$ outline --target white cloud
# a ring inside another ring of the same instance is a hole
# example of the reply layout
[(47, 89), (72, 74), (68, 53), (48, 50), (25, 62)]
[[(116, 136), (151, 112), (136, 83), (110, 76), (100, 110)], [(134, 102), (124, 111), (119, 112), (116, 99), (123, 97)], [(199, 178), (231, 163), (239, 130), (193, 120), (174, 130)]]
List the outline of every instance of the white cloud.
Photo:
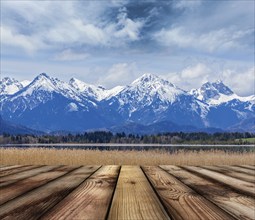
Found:
[(244, 95), (255, 95), (255, 67), (254, 67), (242, 72), (238, 72), (231, 70), (228, 69), (222, 72), (222, 74), (223, 82), (227, 82), (225, 83), (230, 86), (237, 94)]
[(106, 75), (100, 77), (98, 81), (98, 85), (99, 84), (106, 86), (107, 88), (111, 88), (118, 85), (126, 85), (133, 81), (136, 77), (137, 68), (135, 63), (117, 63), (119, 64), (115, 64), (107, 71)]
[(181, 74), (183, 78), (190, 78), (192, 79), (201, 77), (205, 75), (211, 74), (211, 69), (209, 69), (206, 65), (202, 63), (199, 63), (194, 66), (191, 66), (184, 69)]
[(125, 11), (120, 11), (112, 18), (106, 18), (106, 11), (118, 6), (115, 2), (108, 2), (107, 4), (103, 2), (97, 3), (78, 1), (41, 1), (37, 2), (27, 1), (20, 1), (12, 2), (4, 1), (1, 5), (4, 14), (1, 22), (5, 28), (1, 34), (2, 39), (1, 44), (21, 47), (29, 52), (41, 49), (61, 49), (62, 46), (70, 47), (74, 44), (81, 46), (117, 47), (132, 41), (139, 40), (140, 35), (140, 31), (144, 24), (143, 20), (134, 20), (130, 19)]
[(182, 27), (173, 27), (168, 30), (164, 29), (161, 30), (154, 35), (154, 37), (157, 41), (163, 45), (168, 46), (176, 46), (182, 48), (192, 48), (199, 51), (204, 51), (212, 53), (213, 52), (225, 51), (231, 49), (241, 49), (245, 47), (248, 48), (247, 44), (239, 42), (242, 38), (251, 36), (254, 32), (254, 28), (250, 28), (245, 30), (237, 30), (234, 28), (225, 28), (214, 30), (204, 33), (199, 33), (193, 32)]
[(55, 55), (54, 60), (61, 61), (71, 61), (84, 60), (89, 57), (89, 54), (85, 53), (78, 53), (74, 51), (70, 50), (72, 49), (68, 49), (66, 50), (65, 50), (60, 53)]
[(10, 27), (2, 26), (0, 27), (1, 43), (6, 45), (20, 48), (26, 51), (31, 54), (36, 50), (44, 45), (43, 44), (43, 43), (34, 38), (21, 34), (17, 33), (9, 28)]
[(184, 9), (188, 8), (188, 9), (199, 6), (202, 3), (201, 0), (176, 0), (174, 1), (173, 2), (173, 6), (176, 8), (180, 9)]
[(248, 95), (254, 94), (255, 86), (255, 67), (247, 69), (241, 72), (236, 70), (226, 69), (220, 72), (215, 72), (214, 68), (207, 65), (203, 63), (198, 63), (188, 67), (177, 73), (171, 73), (164, 75), (169, 81), (177, 85), (181, 88), (188, 90), (199, 88), (203, 84), (206, 82), (213, 82), (217, 80), (221, 80), (235, 92), (239, 95), (247, 96)]
[(118, 20), (117, 26), (120, 26), (120, 30), (117, 30), (114, 34), (115, 37), (120, 38), (126, 38), (132, 41), (140, 39), (139, 38), (139, 36), (140, 30), (144, 24), (144, 22), (140, 20), (134, 21), (130, 19), (127, 17), (127, 13), (124, 8), (124, 12), (123, 10), (122, 12), (123, 8), (118, 15)]

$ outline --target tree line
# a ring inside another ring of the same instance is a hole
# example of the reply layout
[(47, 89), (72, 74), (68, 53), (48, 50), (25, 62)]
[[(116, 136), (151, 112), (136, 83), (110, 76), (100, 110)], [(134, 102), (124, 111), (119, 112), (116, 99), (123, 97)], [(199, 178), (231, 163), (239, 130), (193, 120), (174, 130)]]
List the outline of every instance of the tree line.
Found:
[(12, 135), (5, 133), (0, 136), (0, 144), (32, 144), (41, 143), (45, 144), (64, 143), (111, 143), (150, 144), (246, 144), (250, 143), (247, 139), (251, 138), (255, 138), (255, 134), (247, 132), (243, 133), (237, 132), (231, 132), (215, 133), (211, 134), (203, 132), (195, 132), (191, 133), (177, 132), (167, 133), (148, 135), (139, 135), (120, 133), (115, 133), (104, 131), (97, 131), (93, 132), (86, 132), (82, 134), (55, 135)]

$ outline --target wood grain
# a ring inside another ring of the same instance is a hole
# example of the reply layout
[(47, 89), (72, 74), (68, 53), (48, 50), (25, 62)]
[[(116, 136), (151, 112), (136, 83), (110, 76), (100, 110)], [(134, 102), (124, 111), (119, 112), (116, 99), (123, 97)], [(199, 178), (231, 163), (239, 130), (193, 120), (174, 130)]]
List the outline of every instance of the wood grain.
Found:
[(200, 177), (188, 171), (176, 166), (160, 166), (165, 170), (173, 175), (181, 181), (186, 185), (193, 189), (197, 192), (202, 195), (207, 199), (214, 203), (218, 206), (223, 209), (234, 217), (238, 219), (254, 219), (255, 215), (254, 208), (255, 200), (246, 196), (241, 194), (234, 191), (230, 188), (217, 182)]
[(238, 191), (250, 196), (254, 197), (255, 195), (255, 185), (254, 183), (250, 183), (236, 178), (230, 177), (220, 173), (206, 169), (200, 167), (188, 166), (184, 166), (185, 168), (186, 169), (197, 173), (205, 177), (205, 178), (209, 178), (215, 180), (228, 186)]
[(25, 165), (2, 165), (0, 169), (0, 173), (3, 171), (11, 169), (14, 169), (20, 167), (27, 166)]
[(68, 172), (78, 168), (77, 166), (62, 166), (51, 170), (47, 172), (41, 173), (37, 175), (18, 181), (13, 184), (3, 187), (0, 188), (0, 205), (25, 193), (31, 190), (41, 186), (61, 176), (62, 176)]
[(212, 166), (200, 166), (203, 168), (208, 169), (213, 171), (218, 172), (227, 176), (233, 177), (241, 180), (253, 183), (255, 183), (255, 171), (253, 175), (246, 173), (242, 172), (238, 172), (239, 168), (234, 169), (236, 168), (231, 169), (230, 167), (226, 167)]
[(121, 219), (129, 220), (138, 219), (149, 219), (153, 220), (162, 219), (170, 219), (164, 208), (149, 183), (146, 177), (143, 172), (139, 166), (122, 166), (118, 182), (113, 199), (112, 205), (109, 213), (108, 220)]
[(216, 166), (188, 167), (166, 166), (156, 167), (145, 166), (141, 168), (137, 166), (122, 166), (121, 171), (119, 166), (78, 166), (35, 166), (28, 170), (22, 170), (20, 165), (3, 166), (7, 172), (13, 170), (0, 178), (0, 219), (17, 219), (21, 220), (34, 219), (107, 219), (111, 220), (120, 219), (189, 219), (255, 219), (255, 184), (247, 181), (254, 177), (253, 173), (254, 169), (243, 166)]
[(247, 174), (252, 175), (254, 176), (255, 174), (255, 170), (242, 167), (238, 166), (234, 166), (224, 165), (225, 166), (220, 166), (218, 167), (223, 167), (228, 169), (231, 170), (238, 172), (244, 173)]
[(221, 209), (216, 206), (212, 203), (188, 187), (171, 175), (158, 167), (144, 166), (142, 168), (153, 186), (160, 197), (172, 219), (233, 219), (231, 216)]
[(105, 219), (110, 204), (111, 198), (117, 181), (118, 173), (119, 175), (120, 166), (104, 166), (95, 173), (70, 194), (62, 201), (45, 215), (41, 218), (46, 220), (51, 219), (51, 220), (58, 219), (80, 219), (84, 220), (101, 219)]
[(252, 170), (255, 170), (255, 166), (253, 165), (240, 165), (237, 167), (241, 167)]
[(13, 168), (4, 170), (0, 172), (0, 178), (4, 177), (5, 176), (17, 173), (28, 170), (32, 169), (36, 167), (42, 167), (40, 166), (32, 166), (26, 165), (24, 166), (15, 167)]
[(18, 181), (35, 175), (40, 173), (49, 171), (55, 168), (59, 167), (59, 165), (55, 166), (33, 166), (33, 169), (31, 169), (17, 173), (10, 175), (5, 176), (0, 178), (0, 188), (14, 183)]
[(98, 166), (85, 166), (77, 169), (67, 174), (62, 177), (55, 180), (38, 188), (27, 193), (17, 198), (6, 203), (0, 207), (0, 220), (9, 219), (30, 220), (37, 219), (43, 214), (57, 204), (78, 186), (88, 177), (100, 167)]

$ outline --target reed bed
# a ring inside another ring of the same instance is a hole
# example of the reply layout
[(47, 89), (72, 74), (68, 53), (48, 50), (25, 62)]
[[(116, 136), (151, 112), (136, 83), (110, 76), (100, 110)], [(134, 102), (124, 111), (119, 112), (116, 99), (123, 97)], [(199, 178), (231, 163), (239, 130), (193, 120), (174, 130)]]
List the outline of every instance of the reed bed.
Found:
[(181, 150), (171, 153), (164, 150), (134, 151), (136, 150), (129, 151), (111, 150), (107, 151), (93, 150), (65, 149), (34, 148), (0, 148), (0, 164), (7, 165), (19, 164), (24, 165), (28, 164), (33, 165), (41, 164), (48, 165), (91, 165), (89, 164), (98, 165), (158, 165), (162, 164), (169, 165), (195, 165), (193, 166), (202, 165), (239, 165), (243, 164), (250, 165), (255, 165), (255, 152), (225, 152), (220, 150), (198, 151), (189, 151)]

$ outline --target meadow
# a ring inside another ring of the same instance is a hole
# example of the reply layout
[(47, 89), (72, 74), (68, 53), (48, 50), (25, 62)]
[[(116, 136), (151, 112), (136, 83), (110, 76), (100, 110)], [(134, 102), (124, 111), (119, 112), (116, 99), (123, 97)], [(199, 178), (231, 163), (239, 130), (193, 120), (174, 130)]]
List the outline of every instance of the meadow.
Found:
[(175, 152), (171, 152), (164, 150), (154, 149), (156, 150), (143, 150), (139, 151), (135, 150), (112, 150), (70, 149), (42, 148), (36, 148), (0, 148), (0, 164), (6, 165), (19, 164), (23, 165), (28, 164), (35, 165), (39, 164), (52, 165), (92, 165), (157, 165), (192, 165), (196, 166), (209, 165), (239, 165), (243, 164), (250, 165), (255, 165), (255, 151), (238, 151), (208, 150), (192, 151), (194, 150), (176, 150)]

